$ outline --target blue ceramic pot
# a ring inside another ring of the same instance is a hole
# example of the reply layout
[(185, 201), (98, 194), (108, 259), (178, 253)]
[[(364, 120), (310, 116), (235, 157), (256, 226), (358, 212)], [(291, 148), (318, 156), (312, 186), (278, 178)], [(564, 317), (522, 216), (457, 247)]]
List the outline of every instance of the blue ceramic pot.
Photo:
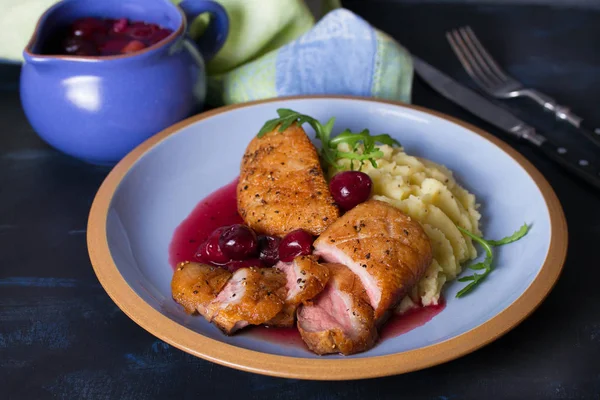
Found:
[[(185, 0), (177, 6), (166, 0), (65, 0), (51, 7), (41, 18), (31, 40), (24, 51), (25, 60), (21, 75), (21, 99), (24, 110), (32, 126), (43, 139), (52, 146), (70, 155), (95, 164), (114, 164), (140, 143), (156, 133), (202, 109), (206, 90), (205, 61), (213, 56), (224, 44), (228, 30), (228, 19), (225, 10), (215, 2), (203, 0)], [(44, 42), (54, 30), (82, 17), (125, 18), (157, 24), (174, 31), (168, 38), (137, 53), (103, 57), (42, 55), (41, 50)], [(198, 43), (193, 43), (187, 34), (189, 21), (205, 11), (212, 14), (211, 23)]]

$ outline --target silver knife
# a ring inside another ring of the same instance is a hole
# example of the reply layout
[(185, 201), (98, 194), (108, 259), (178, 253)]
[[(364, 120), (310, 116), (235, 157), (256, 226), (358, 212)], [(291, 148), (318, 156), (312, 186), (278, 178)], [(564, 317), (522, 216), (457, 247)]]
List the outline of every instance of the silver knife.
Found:
[(597, 165), (593, 165), (592, 161), (578, 155), (564, 146), (560, 146), (553, 143), (547, 138), (536, 132), (535, 128), (522, 121), (506, 110), (496, 105), (470, 89), (458, 83), (443, 73), (417, 57), (412, 56), (415, 70), (417, 75), (443, 96), (485, 121), (519, 139), (524, 140), (538, 148), (547, 156), (569, 172), (580, 178), (600, 191), (600, 171)]

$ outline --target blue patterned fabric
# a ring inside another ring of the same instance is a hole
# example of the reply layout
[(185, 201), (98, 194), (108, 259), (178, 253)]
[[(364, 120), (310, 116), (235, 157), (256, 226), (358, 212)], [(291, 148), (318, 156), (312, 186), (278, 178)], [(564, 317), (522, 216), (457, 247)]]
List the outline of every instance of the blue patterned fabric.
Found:
[(349, 11), (342, 9), (329, 13), (310, 31), (295, 41), (282, 47), (278, 52), (276, 63), (276, 89), (279, 96), (302, 94), (337, 94), (370, 95), (373, 82), (377, 43), (375, 31), (369, 24)]
[(252, 61), (242, 65), (223, 75), (211, 76), (209, 80), (209, 93), (211, 103), (228, 104), (282, 96), (323, 94), (338, 95), (352, 95), (382, 98), (410, 102), (413, 73), (412, 61), (409, 53), (393, 39), (348, 10), (341, 8), (329, 12), (309, 31), (295, 40)]

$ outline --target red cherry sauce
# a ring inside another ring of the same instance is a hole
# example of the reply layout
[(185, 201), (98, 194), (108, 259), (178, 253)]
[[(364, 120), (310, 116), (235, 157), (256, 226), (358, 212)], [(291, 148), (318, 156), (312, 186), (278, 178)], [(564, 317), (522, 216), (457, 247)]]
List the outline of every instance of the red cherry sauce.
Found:
[[(445, 307), (445, 302), (441, 299), (438, 305), (434, 305), (415, 308), (407, 311), (403, 314), (393, 314), (390, 318), (384, 325), (380, 332), (380, 340), (397, 337), (423, 325), (428, 322), (441, 312)], [(269, 328), (262, 326), (248, 328), (247, 333), (255, 337), (289, 346), (300, 347), (306, 347), (296, 327), (288, 328)]]
[[(194, 256), (199, 245), (216, 229), (223, 226), (244, 223), (237, 211), (237, 205), (236, 190), (238, 178), (229, 184), (219, 189), (200, 202), (190, 214), (176, 229), (170, 245), (169, 254), (169, 261), (173, 269), (180, 262), (194, 260)], [(408, 311), (401, 315), (393, 315), (383, 327), (380, 333), (381, 340), (401, 335), (425, 324), (442, 311), (445, 307), (445, 302), (441, 301), (439, 305), (416, 308)], [(297, 328), (269, 328), (260, 326), (246, 328), (238, 335), (250, 335), (254, 337), (288, 346), (305, 347)]]
[(176, 229), (170, 245), (169, 254), (169, 262), (174, 269), (179, 262), (186, 261), (193, 261), (195, 253), (201, 243), (205, 241), (214, 230), (220, 227), (235, 224), (243, 224), (243, 219), (238, 215), (237, 208), (236, 190), (238, 179), (236, 178), (233, 182), (219, 189), (211, 194), (199, 203), (191, 213)]
[(383, 340), (399, 336), (423, 325), (432, 319), (444, 309), (446, 304), (444, 300), (440, 299), (439, 304), (423, 307), (419, 307), (411, 309), (402, 314), (395, 314), (391, 316), (389, 320), (385, 323), (380, 332), (380, 339)]
[(112, 19), (93, 17), (78, 18), (67, 26), (58, 27), (46, 39), (43, 45), (42, 54), (89, 56), (111, 56), (138, 52), (161, 41), (170, 35), (173, 31), (156, 24), (139, 21), (131, 21), (125, 18)]

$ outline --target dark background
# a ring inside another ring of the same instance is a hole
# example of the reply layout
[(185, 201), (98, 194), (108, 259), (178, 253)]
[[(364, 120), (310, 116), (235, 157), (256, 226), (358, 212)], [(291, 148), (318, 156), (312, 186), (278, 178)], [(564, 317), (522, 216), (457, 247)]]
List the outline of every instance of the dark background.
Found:
[[(266, 377), (233, 370), (194, 357), (165, 344), (136, 325), (117, 308), (99, 285), (88, 259), (85, 236), (88, 211), (96, 191), (109, 169), (87, 165), (58, 153), (43, 143), (32, 131), (20, 107), (18, 92), (18, 66), (0, 66), (0, 398), (89, 398), (98, 399), (203, 398), (345, 399), (349, 398), (480, 399), (600, 399), (600, 264), (594, 250), (600, 241), (600, 195), (577, 182), (523, 144), (515, 143), (434, 93), (415, 78), (413, 102), (463, 119), (501, 136), (534, 163), (550, 182), (564, 207), (569, 227), (569, 255), (561, 278), (545, 302), (531, 317), (499, 340), (474, 353), (445, 364), (413, 373), (374, 380), (341, 382), (313, 382)], [(600, 95), (600, 52), (597, 45), (600, 32), (600, 1), (567, 1), (533, 5), (440, 1), (373, 1), (347, 0), (343, 4), (401, 42), (419, 56), (469, 86), (470, 82), (444, 39), (445, 30), (469, 24), (509, 72), (528, 84), (549, 94), (600, 126), (597, 112)], [(589, 144), (574, 131), (526, 101), (514, 100), (503, 103), (547, 135), (573, 146), (584, 147), (592, 154)]]

